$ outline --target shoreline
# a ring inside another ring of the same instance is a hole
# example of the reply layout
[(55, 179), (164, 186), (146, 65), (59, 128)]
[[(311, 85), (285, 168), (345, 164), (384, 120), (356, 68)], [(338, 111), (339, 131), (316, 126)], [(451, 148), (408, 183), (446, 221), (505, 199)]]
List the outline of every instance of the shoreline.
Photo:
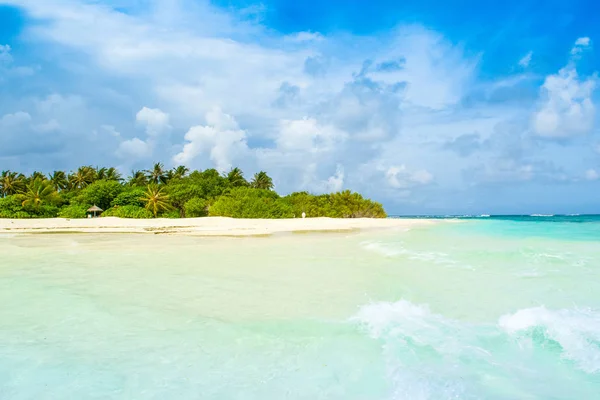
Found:
[(0, 219), (0, 234), (46, 234), (69, 233), (134, 233), (157, 234), (172, 234), (194, 236), (262, 236), (283, 233), (297, 233), (302, 234), (324, 232), (343, 232), (405, 228), (435, 224), (440, 222), (432, 219), (372, 219), (368, 218), (352, 219), (316, 218), (276, 219), (238, 219), (223, 217), (211, 217), (176, 219), (126, 219), (114, 217), (101, 217), (90, 219), (66, 219), (62, 218), (40, 219)]

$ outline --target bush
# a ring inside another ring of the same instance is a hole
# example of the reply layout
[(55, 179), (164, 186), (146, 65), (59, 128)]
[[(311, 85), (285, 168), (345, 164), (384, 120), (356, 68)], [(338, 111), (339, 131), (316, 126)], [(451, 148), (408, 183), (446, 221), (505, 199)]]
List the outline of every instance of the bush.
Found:
[(99, 180), (84, 188), (76, 199), (77, 203), (82, 204), (87, 204), (96, 205), (105, 210), (111, 207), (111, 204), (123, 190), (123, 186), (117, 181), (113, 181)]
[(58, 216), (62, 218), (76, 219), (81, 218), (87, 218), (87, 210), (90, 206), (77, 204), (73, 204), (63, 208), (59, 211)]
[(144, 219), (148, 219), (153, 217), (152, 213), (148, 210), (142, 207), (131, 205), (121, 206), (111, 208), (102, 213), (102, 217), (107, 217), (112, 216), (121, 218)]
[[(0, 198), (0, 218), (30, 218), (30, 216), (26, 216), (24, 215), (29, 213), (23, 212), (21, 205), (21, 201), (18, 200), (17, 196), (8, 196), (4, 198)], [(17, 216), (18, 212), (24, 213), (21, 217)]]
[(290, 204), (296, 217), (300, 216), (304, 211), (308, 217), (352, 218), (385, 218), (386, 214), (381, 204), (364, 198), (360, 194), (347, 191), (316, 196), (304, 192), (292, 193), (283, 199)]
[(119, 194), (111, 203), (111, 206), (124, 206), (131, 205), (140, 207), (144, 207), (144, 202), (140, 199), (145, 195), (145, 191), (143, 188), (136, 187), (127, 189)]
[(185, 203), (185, 216), (189, 218), (198, 217), (203, 217), (208, 215), (207, 208), (207, 201), (203, 199), (199, 198), (193, 198)]
[(181, 218), (180, 213), (178, 210), (170, 209), (171, 210), (166, 210), (159, 214), (158, 213), (158, 218), (163, 218), (176, 219)]
[(275, 192), (269, 190), (246, 188), (241, 187), (233, 189), (227, 194), (220, 197), (209, 209), (209, 215), (214, 216), (223, 216), (237, 218), (291, 218), (293, 215), (293, 210), (290, 204), (281, 199)]

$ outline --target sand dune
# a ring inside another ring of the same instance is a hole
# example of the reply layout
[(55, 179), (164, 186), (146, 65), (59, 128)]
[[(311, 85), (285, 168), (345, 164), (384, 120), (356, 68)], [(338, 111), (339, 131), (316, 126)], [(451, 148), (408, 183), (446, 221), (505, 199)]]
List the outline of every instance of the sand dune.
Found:
[(215, 217), (180, 219), (125, 219), (113, 217), (87, 219), (64, 219), (60, 218), (46, 219), (0, 219), (0, 233), (51, 233), (70, 232), (93, 233), (159, 233), (216, 236), (229, 236), (266, 235), (275, 233), (313, 231), (337, 231), (403, 228), (434, 223), (436, 221), (421, 219), (343, 219), (319, 218), (295, 219), (236, 219), (221, 217)]

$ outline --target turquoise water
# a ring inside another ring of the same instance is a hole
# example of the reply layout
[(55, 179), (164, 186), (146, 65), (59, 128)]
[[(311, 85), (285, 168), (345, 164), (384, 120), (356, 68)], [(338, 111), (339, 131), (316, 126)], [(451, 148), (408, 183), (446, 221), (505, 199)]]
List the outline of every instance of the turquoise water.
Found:
[(0, 237), (0, 399), (548, 399), (594, 399), (600, 392), (600, 223), (594, 218), (584, 221), (573, 219), (544, 217), (476, 219), (403, 230), (349, 234), (285, 235), (267, 238), (198, 238), (155, 235), (37, 235)]

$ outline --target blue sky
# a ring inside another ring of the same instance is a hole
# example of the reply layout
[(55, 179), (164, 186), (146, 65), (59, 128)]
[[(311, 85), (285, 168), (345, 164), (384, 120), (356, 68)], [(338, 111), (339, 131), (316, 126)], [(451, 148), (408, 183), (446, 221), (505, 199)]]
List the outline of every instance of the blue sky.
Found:
[(505, 1), (498, 3), (475, 1), (341, 1), (123, 0), (0, 0), (0, 168), (24, 171), (71, 169), (83, 164), (118, 166), (125, 173), (160, 160), (168, 166), (183, 164), (199, 169), (242, 167), (248, 175), (262, 169), (270, 172), (280, 192), (303, 190), (318, 192), (352, 188), (384, 203), (390, 214), (574, 213), (600, 211), (600, 130), (598, 110), (600, 6), (591, 1)]

